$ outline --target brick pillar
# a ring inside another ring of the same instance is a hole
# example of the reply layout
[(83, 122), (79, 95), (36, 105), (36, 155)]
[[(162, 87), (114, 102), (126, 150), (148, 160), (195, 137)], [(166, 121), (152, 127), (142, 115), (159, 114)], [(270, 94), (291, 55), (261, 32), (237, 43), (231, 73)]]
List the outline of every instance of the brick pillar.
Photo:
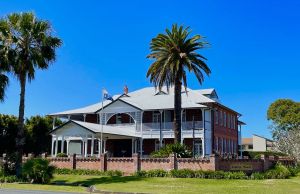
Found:
[(218, 156), (214, 155), (216, 154), (211, 154), (209, 158), (210, 160), (211, 165), (211, 169), (209, 170), (215, 170), (213, 171), (219, 170), (219, 160)]
[(70, 159), (71, 164), (72, 162), (72, 169), (76, 169), (76, 153), (75, 155), (74, 153)]
[(135, 171), (140, 171), (141, 167), (140, 155), (137, 153), (136, 153), (132, 154), (132, 155), (134, 166)]
[(100, 170), (103, 171), (107, 171), (107, 154), (105, 153), (103, 154), (101, 154), (100, 157), (100, 165), (101, 163)]
[(264, 154), (261, 155), (261, 159), (263, 162), (263, 169), (262, 167), (263, 171), (264, 171), (268, 170), (273, 164), (269, 159), (269, 157), (264, 155)]
[(172, 153), (172, 155), (171, 153), (169, 157), (170, 161), (170, 170), (174, 170), (173, 169), (177, 170), (178, 168), (178, 163), (176, 154)]

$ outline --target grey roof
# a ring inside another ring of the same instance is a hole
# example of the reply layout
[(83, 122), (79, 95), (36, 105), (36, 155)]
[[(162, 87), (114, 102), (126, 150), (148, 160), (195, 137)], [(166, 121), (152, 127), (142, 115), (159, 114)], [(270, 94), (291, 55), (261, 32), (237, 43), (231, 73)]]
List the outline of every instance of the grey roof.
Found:
[[(114, 101), (119, 99), (138, 108), (142, 110), (148, 110), (169, 109), (174, 109), (174, 89), (175, 88), (171, 87), (168, 92), (166, 87), (162, 88), (161, 92), (157, 91), (154, 87), (147, 87), (129, 93), (126, 95), (117, 95), (113, 96)], [(183, 87), (182, 92), (182, 108), (198, 108), (207, 107), (201, 103), (212, 103), (216, 101), (205, 96), (204, 94), (210, 91), (214, 91), (214, 89), (203, 90), (202, 95), (200, 90), (194, 90), (187, 88), (187, 94)], [(81, 114), (95, 113), (101, 110), (102, 104), (101, 102), (95, 104), (81, 108), (60, 112), (48, 114), (52, 116), (58, 115)], [(113, 101), (107, 100), (103, 102), (104, 107), (110, 104)]]
[[(52, 134), (54, 134), (55, 131), (71, 123), (75, 123), (75, 124), (88, 130), (94, 133), (101, 133), (101, 125), (99, 124), (91, 123), (87, 122), (83, 122), (74, 120), (69, 120), (69, 121), (59, 126), (50, 132)], [(104, 134), (108, 134), (125, 136), (136, 137), (140, 137), (136, 134), (135, 130), (131, 130), (128, 128), (125, 129), (127, 130), (123, 130), (121, 127), (119, 130), (119, 128), (107, 125), (103, 125), (103, 132)]]

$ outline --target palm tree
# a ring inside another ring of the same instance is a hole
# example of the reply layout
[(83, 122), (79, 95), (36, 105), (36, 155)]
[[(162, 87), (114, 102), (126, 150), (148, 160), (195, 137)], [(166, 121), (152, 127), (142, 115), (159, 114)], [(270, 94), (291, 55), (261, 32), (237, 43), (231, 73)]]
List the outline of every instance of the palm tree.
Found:
[(3, 102), (4, 100), (5, 94), (5, 90), (8, 84), (8, 77), (2, 73), (1, 72), (0, 70), (0, 102)]
[(63, 43), (59, 38), (52, 36), (52, 29), (49, 22), (37, 19), (33, 13), (14, 13), (0, 20), (0, 57), (6, 64), (9, 68), (9, 71), (16, 77), (20, 84), (20, 99), (19, 104), (18, 127), (18, 131), (16, 139), (17, 156), (16, 167), (16, 174), (20, 175), (21, 171), (21, 167), (23, 150), (23, 146), (25, 142), (24, 135), (24, 120), (25, 96), (26, 82), (32, 81), (35, 77), (35, 71), (39, 69), (43, 70), (48, 68), (51, 63), (55, 60), (56, 56), (55, 50)]
[(202, 84), (204, 77), (202, 72), (205, 72), (208, 76), (211, 72), (205, 61), (207, 59), (195, 51), (204, 48), (208, 43), (203, 41), (203, 36), (197, 35), (190, 37), (191, 30), (187, 27), (179, 26), (179, 28), (176, 24), (172, 26), (172, 30), (166, 29), (165, 34), (158, 34), (157, 37), (153, 38), (150, 45), (151, 52), (147, 57), (156, 60), (151, 65), (147, 73), (147, 77), (150, 77), (150, 82), (154, 84), (155, 88), (161, 90), (163, 86), (166, 86), (168, 91), (171, 86), (174, 86), (174, 136), (175, 134), (174, 143), (181, 142), (181, 98), (182, 84), (186, 92), (187, 84), (186, 71), (194, 73), (200, 84)]

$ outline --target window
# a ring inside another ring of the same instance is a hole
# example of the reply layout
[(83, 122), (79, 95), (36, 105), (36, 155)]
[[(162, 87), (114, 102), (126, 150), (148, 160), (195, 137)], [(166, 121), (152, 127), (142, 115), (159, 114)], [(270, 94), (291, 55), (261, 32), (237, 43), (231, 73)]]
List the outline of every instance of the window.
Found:
[(253, 145), (248, 145), (248, 149), (253, 149)]
[(218, 124), (219, 117), (218, 116), (219, 112), (218, 114), (218, 110), (216, 110), (215, 115), (215, 124)]
[(226, 112), (224, 112), (224, 116), (223, 120), (224, 122), (223, 126), (226, 127), (227, 125), (226, 124), (227, 122), (226, 115), (227, 117)]
[(214, 146), (215, 151), (218, 151), (218, 139), (219, 138), (215, 137), (215, 148)]
[(220, 122), (220, 126), (223, 126), (223, 115), (222, 111), (219, 111), (220, 120), (219, 124)]
[(234, 115), (233, 120), (233, 129), (236, 129), (236, 117)]
[(203, 152), (202, 154), (202, 141), (196, 141), (194, 144), (194, 156), (202, 156)]

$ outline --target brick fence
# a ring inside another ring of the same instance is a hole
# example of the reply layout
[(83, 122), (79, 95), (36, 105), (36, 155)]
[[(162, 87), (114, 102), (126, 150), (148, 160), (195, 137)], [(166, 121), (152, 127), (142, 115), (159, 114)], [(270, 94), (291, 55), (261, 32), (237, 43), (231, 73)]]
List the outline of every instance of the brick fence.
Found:
[(133, 157), (108, 157), (105, 155), (101, 155), (100, 158), (95, 159), (91, 158), (77, 158), (74, 156), (70, 158), (49, 158), (50, 162), (54, 165), (59, 168), (82, 169), (91, 169), (104, 171), (111, 170), (120, 170), (126, 174), (130, 174), (140, 170), (145, 170), (162, 169), (168, 171), (174, 169), (210, 170), (237, 171), (254, 172), (261, 172), (266, 170), (273, 166), (277, 161), (279, 161), (287, 165), (293, 165), (294, 161), (290, 159), (286, 158), (276, 158), (271, 156), (269, 157), (262, 155), (260, 159), (225, 159), (212, 155), (207, 158), (201, 158), (197, 159), (193, 158), (177, 158), (173, 155), (167, 158), (140, 158), (138, 154), (133, 154)]
[[(269, 157), (262, 155), (260, 159), (226, 159), (213, 155), (209, 157), (203, 158), (177, 158), (173, 155), (167, 158), (142, 158), (137, 154), (133, 154), (133, 157), (107, 157), (107, 155), (101, 155), (100, 158), (81, 158), (74, 156), (67, 158), (47, 158), (50, 162), (50, 163), (58, 168), (79, 169), (87, 169), (104, 171), (113, 170), (119, 170), (123, 172), (127, 175), (135, 172), (141, 170), (147, 170), (162, 169), (168, 171), (174, 169), (208, 170), (238, 171), (251, 172), (261, 172), (266, 170), (273, 166), (278, 161), (286, 165), (291, 165), (295, 164), (295, 161), (289, 158), (285, 157), (279, 157), (269, 156)], [(34, 157), (30, 155), (27, 157), (23, 157), (23, 162), (30, 158)], [(45, 158), (45, 155), (41, 156)], [(4, 160), (2, 158), (0, 162)]]

